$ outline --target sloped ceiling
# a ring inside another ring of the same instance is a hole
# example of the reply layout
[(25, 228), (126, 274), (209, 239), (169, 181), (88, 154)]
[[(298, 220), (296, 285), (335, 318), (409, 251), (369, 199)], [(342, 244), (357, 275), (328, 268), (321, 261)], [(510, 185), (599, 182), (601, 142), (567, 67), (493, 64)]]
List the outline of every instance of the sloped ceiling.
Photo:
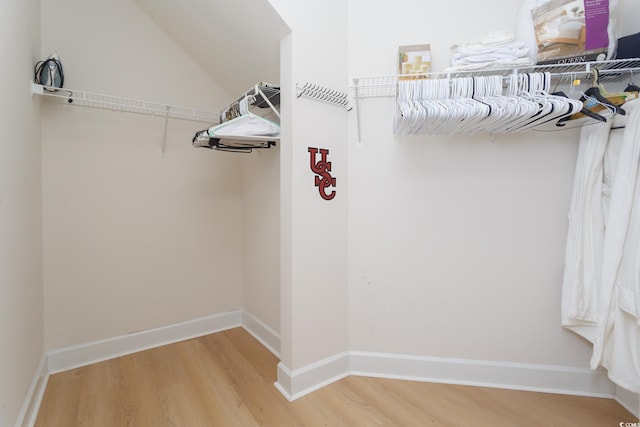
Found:
[(286, 24), (266, 0), (134, 0), (145, 13), (178, 44), (181, 48), (233, 97), (244, 92), (260, 81), (279, 85), (279, 48), (280, 40), (289, 30)]

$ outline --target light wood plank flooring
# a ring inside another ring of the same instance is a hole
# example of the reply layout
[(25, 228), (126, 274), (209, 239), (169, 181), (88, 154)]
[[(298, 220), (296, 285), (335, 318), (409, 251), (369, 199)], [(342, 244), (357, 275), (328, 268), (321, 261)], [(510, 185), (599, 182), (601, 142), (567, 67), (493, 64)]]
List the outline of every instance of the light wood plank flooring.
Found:
[(37, 427), (72, 427), (76, 426), (107, 427), (131, 426), (145, 427), (276, 426), (548, 426), (615, 427), (621, 423), (637, 421), (630, 413), (613, 400), (485, 388), (358, 377), (348, 377), (307, 396), (290, 403), (275, 388), (277, 359), (244, 330), (238, 328), (126, 356), (50, 376), (36, 423)]

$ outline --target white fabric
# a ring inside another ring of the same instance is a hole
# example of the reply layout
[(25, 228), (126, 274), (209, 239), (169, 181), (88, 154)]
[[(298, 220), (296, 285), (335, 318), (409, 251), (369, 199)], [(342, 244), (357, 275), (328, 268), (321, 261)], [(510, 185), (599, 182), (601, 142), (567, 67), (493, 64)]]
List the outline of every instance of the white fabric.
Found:
[(456, 50), (451, 60), (453, 65), (463, 64), (469, 62), (486, 62), (494, 60), (513, 60), (527, 56), (528, 48), (526, 44), (519, 42), (512, 42), (504, 45), (468, 45), (460, 47)]
[(604, 232), (604, 217), (602, 205), (603, 162), (611, 125), (609, 121), (605, 123), (599, 122), (582, 127), (574, 180), (574, 186), (569, 214), (569, 227), (566, 246), (565, 267), (562, 290), (562, 325), (592, 341), (597, 320), (600, 273)]
[(608, 370), (608, 377), (618, 385), (626, 389), (635, 393), (640, 393), (640, 338), (639, 327), (637, 324), (637, 318), (620, 308), (620, 306), (614, 306), (612, 313), (612, 321), (614, 325), (607, 337), (603, 349), (602, 359), (600, 363)]
[(640, 112), (637, 107), (637, 99), (625, 104), (624, 108), (629, 116), (624, 130), (612, 186), (603, 250), (602, 275), (599, 299), (598, 319), (594, 337), (594, 349), (590, 365), (594, 369), (601, 364), (608, 369), (610, 378), (623, 387), (634, 392), (640, 392), (640, 246)]
[[(615, 117), (607, 123), (585, 126), (582, 130), (570, 212), (562, 296), (562, 325), (593, 342), (592, 369), (601, 365), (608, 369), (609, 378), (617, 384), (633, 392), (640, 393), (640, 110), (637, 99), (623, 105), (628, 115)], [(608, 131), (613, 121), (613, 128), (624, 125), (624, 129)]]
[[(603, 210), (605, 217), (605, 224), (608, 218), (609, 207), (611, 195), (611, 189), (614, 184), (615, 174), (620, 156), (620, 152), (624, 133), (624, 129), (630, 115), (615, 115), (611, 118), (612, 122), (612, 129), (604, 159), (604, 169), (602, 190)], [(628, 103), (624, 108), (626, 109), (633, 108), (633, 103)]]
[(487, 69), (518, 67), (533, 65), (535, 63), (527, 57), (526, 58), (508, 59), (494, 59), (490, 61), (480, 62), (473, 62), (469, 60), (465, 63), (461, 63), (455, 66), (447, 67), (442, 70), (445, 72), (468, 71)]
[(534, 63), (529, 56), (530, 49), (528, 44), (524, 42), (514, 40), (514, 36), (512, 32), (504, 31), (493, 31), (480, 40), (461, 45), (455, 45), (451, 47), (451, 67), (445, 69), (445, 71), (450, 71), (515, 66), (530, 65)]

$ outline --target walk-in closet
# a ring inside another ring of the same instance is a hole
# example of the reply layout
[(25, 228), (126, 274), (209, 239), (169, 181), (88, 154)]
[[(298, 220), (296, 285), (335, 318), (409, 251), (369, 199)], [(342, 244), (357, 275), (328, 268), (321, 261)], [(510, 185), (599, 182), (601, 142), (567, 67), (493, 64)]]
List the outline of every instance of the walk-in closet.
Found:
[(378, 422), (391, 425), (521, 424), (636, 425), (640, 413), (636, 285), (633, 260), (639, 238), (634, 195), (611, 174), (623, 167), (630, 189), (634, 182), (633, 141), (640, 72), (640, 53), (635, 56), (640, 6), (633, 0), (507, 0), (438, 2), (341, 0), (304, 3), (287, 0), (112, 0), (10, 0), (0, 7), (0, 37), (8, 84), (0, 105), (0, 385), (0, 426), (47, 426), (106, 423), (128, 425), (306, 424), (357, 425)]

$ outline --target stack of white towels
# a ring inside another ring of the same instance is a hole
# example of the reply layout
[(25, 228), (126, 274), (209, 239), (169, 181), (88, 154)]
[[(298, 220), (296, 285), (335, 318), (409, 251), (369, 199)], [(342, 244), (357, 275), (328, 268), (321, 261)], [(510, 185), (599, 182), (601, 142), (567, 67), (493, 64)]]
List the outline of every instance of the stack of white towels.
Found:
[(490, 33), (481, 39), (464, 45), (455, 45), (451, 47), (451, 67), (445, 69), (445, 71), (458, 71), (477, 70), (495, 68), (505, 68), (515, 66), (523, 66), (532, 65), (536, 62), (531, 58), (529, 44), (524, 42), (515, 40), (513, 33), (508, 31), (496, 31)]

